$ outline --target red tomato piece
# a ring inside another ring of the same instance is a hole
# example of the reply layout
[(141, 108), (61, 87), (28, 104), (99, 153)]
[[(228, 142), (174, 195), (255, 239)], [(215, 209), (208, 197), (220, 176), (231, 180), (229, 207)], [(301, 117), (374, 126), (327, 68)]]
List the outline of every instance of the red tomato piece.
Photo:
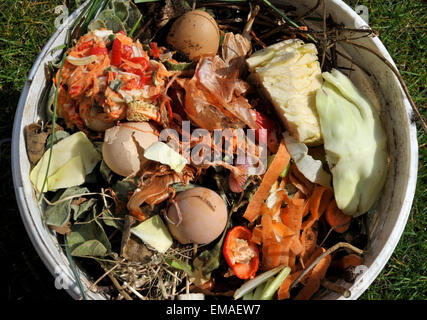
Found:
[(113, 41), (111, 60), (111, 65), (118, 67), (119, 67), (122, 61), (121, 48), (122, 46), (120, 40), (117, 38), (115, 38), (114, 43)]
[(89, 55), (107, 55), (108, 53), (108, 49), (105, 47), (92, 47), (89, 52)]

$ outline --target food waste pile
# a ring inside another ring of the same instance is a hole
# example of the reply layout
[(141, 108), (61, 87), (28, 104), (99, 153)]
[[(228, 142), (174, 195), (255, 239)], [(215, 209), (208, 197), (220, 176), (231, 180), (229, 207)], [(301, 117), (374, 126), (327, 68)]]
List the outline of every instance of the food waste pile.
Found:
[(48, 101), (41, 109), (44, 119), (25, 128), (28, 156), (32, 166), (29, 176), (45, 222), (71, 257), (70, 263), (83, 269), (94, 284), (88, 289), (112, 299), (293, 299), (297, 300), (320, 299), (331, 291), (350, 296), (347, 289), (357, 275), (355, 269), (364, 263), (363, 254), (367, 246), (367, 212), (373, 208), (384, 184), (388, 162), (386, 136), (377, 110), (349, 78), (349, 70), (340, 67), (304, 24), (290, 26), (284, 12), (293, 12), (291, 8), (278, 8), (265, 1), (232, 3), (169, 1), (146, 3), (112, 0), (98, 8), (91, 3), (70, 34), (63, 54), (49, 65), (51, 90)]

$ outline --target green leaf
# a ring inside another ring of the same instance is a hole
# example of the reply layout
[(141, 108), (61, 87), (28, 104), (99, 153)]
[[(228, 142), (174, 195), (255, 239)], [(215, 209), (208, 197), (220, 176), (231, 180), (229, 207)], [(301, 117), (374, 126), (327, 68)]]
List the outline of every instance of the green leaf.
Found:
[(115, 13), (114, 10), (108, 9), (106, 9), (99, 14), (98, 19), (103, 21), (107, 27), (107, 29), (111, 30), (115, 33), (116, 33), (123, 30), (123, 31), (127, 30), (125, 25)]
[(123, 82), (119, 79), (114, 79), (116, 80), (111, 80), (108, 85), (109, 85), (109, 86), (112, 90), (116, 91), (120, 90), (122, 83)]
[(95, 20), (94, 20), (89, 24), (88, 29), (89, 30), (91, 31), (96, 30), (103, 28), (107, 29), (107, 26), (104, 21), (100, 20), (101, 19), (97, 19)]
[(113, 174), (110, 168), (106, 165), (104, 161), (102, 159), (100, 166), (100, 171), (101, 175), (105, 181), (111, 184), (112, 178), (113, 178)]
[(71, 234), (67, 238), (69, 245), (71, 254), (74, 256), (105, 256), (111, 249), (111, 245), (109, 241), (101, 224), (95, 218), (97, 213), (96, 210), (96, 205), (93, 210), (93, 218), (89, 214), (87, 221), (84, 223), (78, 224), (74, 224), (71, 228)]
[(112, 215), (111, 212), (104, 207), (103, 210), (102, 220), (104, 224), (108, 226), (113, 227), (121, 231), (123, 230), (123, 217), (115, 216)]
[(79, 219), (82, 215), (82, 214), (87, 212), (88, 211), (96, 204), (97, 200), (98, 199), (92, 198), (91, 198), (86, 201), (82, 203), (79, 205), (71, 205), (71, 209), (73, 212), (73, 216), (74, 220), (75, 220)]
[(171, 188), (173, 188), (177, 194), (178, 193), (194, 188), (199, 186), (194, 184), (189, 183), (184, 186), (182, 183), (178, 182), (171, 185)]
[(181, 71), (190, 69), (195, 67), (194, 62), (184, 63), (175, 63), (168, 61), (164, 61), (164, 63), (165, 67), (169, 70), (176, 71)]
[(118, 181), (115, 185), (114, 183), (113, 189), (119, 199), (119, 200), (127, 202), (128, 200), (128, 194), (136, 189), (137, 185), (136, 182), (134, 182), (130, 180), (121, 180), (123, 181)]
[[(45, 221), (47, 225), (55, 226), (60, 227), (64, 226), (70, 219), (71, 207), (71, 203), (73, 199), (69, 199), (58, 203), (53, 205), (49, 205), (45, 212)], [(53, 203), (72, 196), (89, 192), (88, 188), (75, 187), (71, 187), (61, 191), (57, 192), (55, 196), (52, 200)]]
[(129, 11), (127, 3), (123, 2), (113, 1), (112, 3), (114, 12), (117, 17), (123, 22), (124, 22), (128, 19), (129, 15)]
[(174, 268), (185, 272), (190, 276), (192, 276), (193, 271), (191, 265), (188, 264), (182, 261), (172, 258), (165, 258), (165, 260), (170, 266)]
[(141, 14), (135, 23), (134, 23), (132, 28), (131, 31), (130, 31), (128, 36), (131, 37), (132, 37), (134, 33), (138, 27), (142, 18), (142, 16)]
[(131, 1), (130, 4), (129, 12), (129, 16), (126, 23), (129, 28), (130, 29), (134, 31), (128, 36), (130, 36), (137, 30), (141, 20), (142, 20), (143, 16), (137, 6)]
[(194, 271), (193, 273), (193, 277), (196, 284), (202, 284), (210, 279), (212, 271), (216, 270), (220, 264), (220, 257), (223, 237), (214, 247), (213, 249), (203, 251), (199, 256), (194, 259), (193, 264)]
[(106, 255), (108, 251), (102, 243), (97, 240), (89, 240), (87, 241), (82, 243), (76, 246), (72, 249), (71, 254), (74, 256), (98, 256), (102, 257)]

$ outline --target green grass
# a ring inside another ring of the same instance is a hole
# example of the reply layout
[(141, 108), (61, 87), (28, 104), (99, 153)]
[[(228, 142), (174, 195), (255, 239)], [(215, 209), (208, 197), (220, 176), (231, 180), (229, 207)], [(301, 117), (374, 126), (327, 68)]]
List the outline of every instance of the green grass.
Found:
[[(427, 6), (425, 2), (415, 0), (395, 1), (363, 0), (365, 1), (353, 1), (354, 6), (361, 4), (368, 7), (370, 12), (370, 26), (379, 31), (381, 40), (389, 51), (401, 73), (410, 91), (411, 95), (424, 117), (427, 118), (427, 74), (425, 66), (427, 62), (427, 29), (426, 25), (427, 17)], [(413, 205), (407, 225), (398, 245), (386, 266), (370, 288), (362, 295), (361, 299), (427, 299), (427, 170), (426, 165), (427, 161), (427, 137), (418, 125), (419, 157), (419, 172), (415, 197)]]
[[(65, 2), (60, 0), (28, 1), (0, 0), (0, 100), (2, 104), (2, 111), (0, 115), (0, 140), (11, 137), (13, 119), (17, 103), (28, 72), (41, 49), (55, 29), (54, 24), (54, 7)], [(54, 280), (41, 261), (33, 248), (20, 219), (14, 196), (10, 165), (10, 143), (3, 143), (1, 150), (0, 175), (0, 199), (2, 206), (0, 217), (0, 260), (6, 263), (6, 275), (3, 279), (1, 296), (8, 300), (27, 299), (70, 299), (66, 293), (55, 289)], [(427, 136), (418, 130), (420, 161), (417, 189), (413, 207), (404, 233), (392, 257), (384, 269), (368, 290), (362, 295), (361, 299), (427, 299), (427, 169), (425, 165), (427, 158)], [(423, 114), (427, 118), (425, 84), (427, 83), (426, 60), (426, 30), (427, 12), (426, 5), (420, 0), (392, 1), (382, 0), (347, 1), (350, 5), (363, 4), (370, 9), (370, 25), (380, 32), (380, 37), (401, 71), (413, 98)], [(77, 1), (67, 1), (68, 7), (75, 7)]]

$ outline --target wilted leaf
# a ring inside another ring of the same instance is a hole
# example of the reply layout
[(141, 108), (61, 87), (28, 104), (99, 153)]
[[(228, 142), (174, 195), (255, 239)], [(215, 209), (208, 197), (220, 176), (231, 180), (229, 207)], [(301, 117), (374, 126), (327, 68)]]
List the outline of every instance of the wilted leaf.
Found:
[(77, 256), (105, 256), (111, 249), (111, 245), (106, 235), (104, 230), (99, 222), (95, 218), (97, 214), (95, 205), (93, 212), (93, 216), (89, 215), (85, 223), (78, 224), (74, 224), (71, 228), (71, 234), (67, 237), (70, 249), (72, 255)]
[(100, 171), (101, 175), (105, 181), (109, 183), (110, 185), (113, 175), (113, 174), (110, 168), (106, 165), (104, 161), (102, 159), (100, 166)]
[(27, 152), (30, 162), (35, 165), (40, 159), (45, 151), (45, 144), (48, 136), (47, 132), (42, 131), (42, 126), (38, 123), (34, 123), (25, 127), (24, 132), (25, 140), (26, 142)]
[(66, 235), (72, 234), (71, 233), (71, 224), (69, 220), (65, 225), (61, 227), (53, 226), (49, 226), (50, 228), (59, 234)]
[(72, 198), (67, 200), (59, 201), (75, 195), (81, 195), (90, 191), (86, 188), (76, 187), (72, 187), (57, 192), (51, 202), (55, 205), (49, 205), (45, 212), (45, 221), (47, 225), (52, 226), (58, 227), (62, 227), (70, 220), (71, 206)]
[(88, 25), (88, 29), (91, 31), (95, 30), (99, 30), (99, 29), (103, 28), (107, 29), (107, 27), (103, 20), (97, 19), (95, 20), (94, 20)]
[(127, 241), (123, 248), (123, 257), (128, 260), (132, 262), (135, 262), (146, 263), (150, 261), (152, 254), (152, 253), (140, 240), (135, 237), (131, 236)]
[(135, 4), (131, 1), (130, 0), (129, 15), (127, 21), (127, 25), (130, 29), (134, 27), (134, 26), (142, 15), (140, 11)]
[(186, 12), (191, 10), (191, 7), (186, 1), (182, 0), (175, 1), (171, 0), (166, 0), (156, 20), (157, 26), (160, 28), (164, 26), (171, 20), (177, 17), (182, 15)]
[(123, 219), (121, 219), (121, 217), (114, 216), (112, 215), (110, 210), (108, 210), (104, 207), (103, 211), (102, 220), (103, 221), (105, 225), (113, 227), (121, 231), (123, 230)]
[(118, 181), (115, 185), (114, 183), (113, 189), (120, 201), (125, 201), (126, 203), (129, 199), (128, 197), (131, 192), (132, 192), (137, 188), (137, 184), (133, 181), (129, 180), (121, 180), (123, 181)]
[(123, 228), (122, 235), (121, 246), (120, 255), (123, 256), (126, 249), (126, 246), (131, 236), (131, 234), (130, 230), (137, 221), (133, 216), (129, 215), (128, 214), (125, 218)]
[(89, 200), (82, 198), (74, 200), (71, 204), (71, 208), (73, 212), (73, 216), (74, 220), (76, 220), (80, 218), (82, 214), (87, 212), (88, 211), (96, 204), (97, 200), (98, 199), (93, 198), (87, 199)]
[(100, 20), (104, 22), (107, 27), (107, 29), (111, 30), (115, 33), (123, 30), (127, 30), (125, 25), (115, 13), (113, 9), (107, 9), (102, 11), (99, 15), (97, 20)]
[(116, 1), (112, 1), (113, 9), (115, 14), (120, 20), (124, 22), (128, 19), (129, 13), (128, 4), (124, 2)]
[(74, 246), (74, 247), (70, 253), (74, 256), (104, 256), (107, 254), (108, 250), (102, 243), (97, 240), (89, 240)]
[(203, 251), (199, 256), (195, 258), (193, 262), (193, 266), (194, 270), (192, 276), (196, 285), (202, 284), (209, 280), (211, 276), (212, 271), (216, 270), (220, 264), (220, 259), (221, 249), (223, 241), (222, 242), (222, 238), (214, 247), (213, 249)]

